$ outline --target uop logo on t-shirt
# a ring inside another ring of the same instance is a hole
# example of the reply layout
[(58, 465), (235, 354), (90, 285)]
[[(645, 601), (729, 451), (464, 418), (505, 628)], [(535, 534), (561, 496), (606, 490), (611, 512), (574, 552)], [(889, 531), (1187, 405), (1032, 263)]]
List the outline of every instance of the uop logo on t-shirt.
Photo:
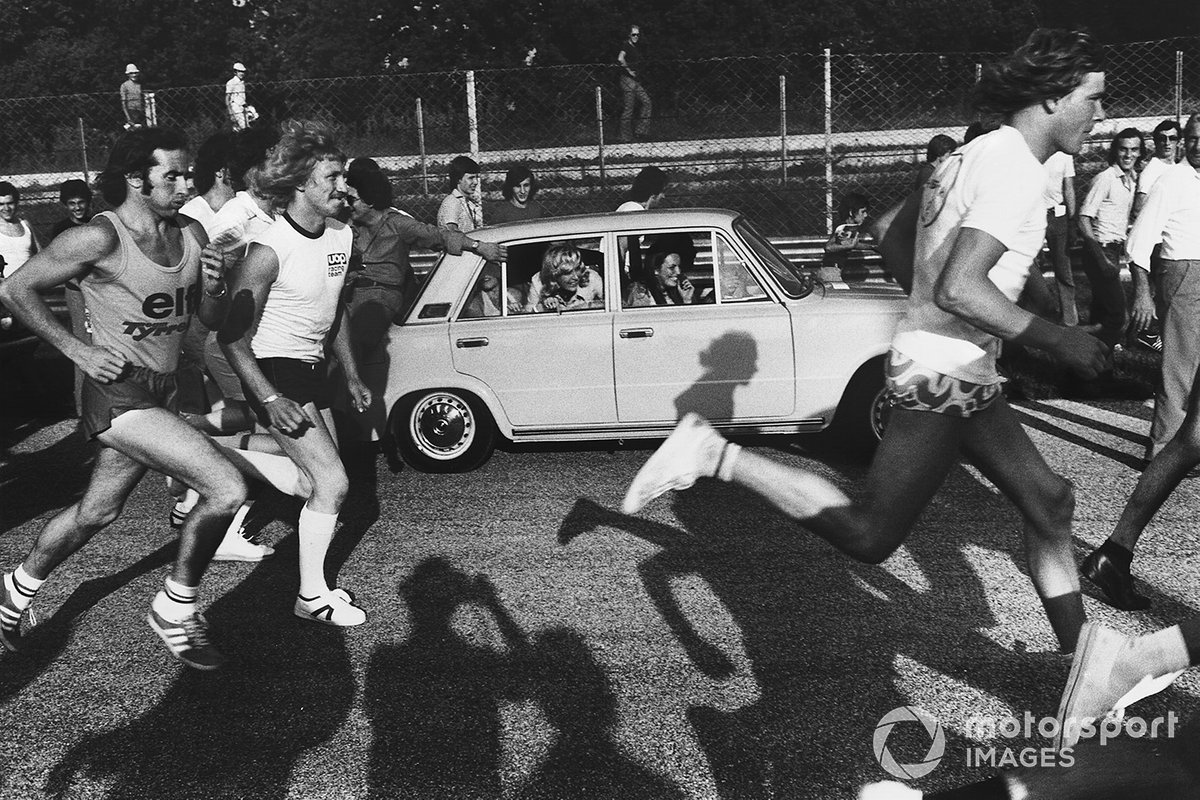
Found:
[(342, 252), (328, 254), (328, 277), (335, 277), (341, 276), (345, 272), (348, 260), (347, 254)]

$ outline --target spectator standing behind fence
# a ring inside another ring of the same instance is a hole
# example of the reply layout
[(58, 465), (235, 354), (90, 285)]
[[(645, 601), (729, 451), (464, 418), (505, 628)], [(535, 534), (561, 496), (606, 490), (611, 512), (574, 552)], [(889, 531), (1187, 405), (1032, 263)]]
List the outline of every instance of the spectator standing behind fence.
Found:
[(1072, 267), (1068, 252), (1070, 241), (1070, 225), (1076, 209), (1074, 186), (1075, 169), (1073, 155), (1060, 151), (1051, 156), (1045, 163), (1047, 174), (1047, 183), (1044, 198), (1047, 211), (1046, 241), (1055, 278), (1059, 303), (1061, 325), (1078, 325), (1078, 313), (1075, 302), (1075, 288)]
[(444, 199), (438, 211), (437, 220), (438, 226), (462, 233), (468, 233), (483, 226), (483, 214), (480, 193), (481, 180), (479, 164), (467, 156), (458, 156), (451, 160), (449, 167), (449, 182), (452, 190)]
[(233, 67), (234, 75), (225, 83), (225, 100), (227, 112), (234, 131), (243, 130), (248, 124), (246, 109), (246, 92), (245, 81), (246, 67), (240, 62), (234, 62)]
[[(622, 70), (619, 80), (623, 98), (623, 104), (618, 142), (631, 142), (634, 136), (644, 137), (645, 128), (652, 114), (652, 105), (651, 100), (641, 81), (640, 29), (639, 25), (632, 25), (626, 41), (622, 46), (617, 56), (617, 62)], [(639, 111), (636, 126), (633, 122), (635, 110)]]
[(919, 168), (915, 180), (914, 188), (920, 189), (933, 173), (937, 166), (952, 152), (958, 147), (957, 142), (950, 136), (943, 134), (937, 134), (928, 142), (926, 160)]
[[(60, 186), (60, 202), (66, 209), (68, 216), (56, 223), (52, 230), (49, 241), (53, 241), (59, 234), (89, 222), (92, 217), (91, 210), (92, 192), (85, 181), (78, 179), (69, 179)], [(71, 322), (72, 335), (86, 343), (91, 343), (91, 325), (78, 281), (73, 279), (65, 282), (64, 296)], [(82, 393), (84, 373), (76, 364), (74, 370), (74, 406), (77, 415), (82, 413)]]
[(539, 187), (536, 177), (528, 167), (522, 165), (512, 168), (507, 173), (501, 191), (504, 201), (494, 205), (489, 212), (489, 222), (493, 224), (520, 220), (541, 218), (546, 215), (540, 203), (534, 199)]
[(1117, 343), (1125, 326), (1126, 302), (1119, 275), (1130, 219), (1136, 182), (1135, 167), (1143, 151), (1141, 132), (1134, 128), (1126, 128), (1119, 132), (1111, 142), (1108, 157), (1109, 167), (1096, 175), (1079, 213), (1078, 227), (1083, 237), (1083, 263), (1092, 291), (1090, 323), (1099, 326), (1097, 334), (1110, 347)]
[(7, 181), (0, 181), (0, 257), (3, 261), (3, 277), (7, 278), (42, 248), (30, 224), (19, 217), (20, 193), (14, 185)]
[[(1152, 136), (1155, 149), (1153, 157), (1148, 160), (1139, 174), (1133, 209), (1134, 220), (1138, 216), (1148, 197), (1150, 190), (1166, 171), (1177, 163), (1180, 155), (1181, 131), (1178, 121), (1166, 118), (1155, 127)], [(1137, 341), (1146, 347), (1162, 353), (1162, 342), (1158, 322), (1154, 319), (1147, 328), (1137, 333)], [(1151, 252), (1149, 268), (1151, 277), (1152, 294), (1154, 291), (1154, 277), (1158, 275), (1161, 262), (1161, 244)]]
[(129, 130), (144, 126), (146, 122), (144, 98), (141, 83), (140, 71), (135, 64), (129, 63), (125, 68), (126, 80), (120, 87), (120, 96), (122, 109), (124, 116), (124, 129)]

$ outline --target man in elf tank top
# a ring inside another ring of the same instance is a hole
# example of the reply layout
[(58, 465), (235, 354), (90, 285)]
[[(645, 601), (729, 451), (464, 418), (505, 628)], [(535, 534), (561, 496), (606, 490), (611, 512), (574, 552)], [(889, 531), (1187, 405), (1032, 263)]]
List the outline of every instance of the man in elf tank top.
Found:
[(335, 219), (346, 207), (345, 158), (328, 129), (312, 121), (290, 123), (260, 172), (258, 189), (276, 198), (285, 209), (252, 244), (233, 280), (230, 313), (218, 337), (229, 362), (243, 383), (246, 399), (257, 417), (306, 476), (313, 489), (298, 519), (300, 588), (292, 610), (299, 618), (337, 626), (353, 626), (365, 622), (366, 616), (345, 590), (327, 585), (324, 562), (349, 484), (339, 455), (330, 407), (333, 391), (324, 364), (327, 343), (341, 366), (354, 408), (360, 412), (370, 406), (371, 393), (360, 380), (351, 349), (349, 324), (340, 302), (353, 239), (351, 228)]
[[(22, 617), (50, 572), (117, 518), (128, 496), (149, 468), (193, 486), (201, 498), (181, 529), (178, 555), (163, 588), (153, 599), (147, 620), (175, 658), (196, 669), (217, 669), (225, 658), (209, 641), (206, 621), (196, 608), (199, 583), (229, 521), (244, 499), (246, 488), (241, 475), (208, 437), (193, 429), (173, 411), (176, 369), (182, 338), (194, 313), (210, 325), (218, 325), (226, 310), (227, 294), (219, 256), (209, 248), (201, 225), (176, 214), (188, 198), (189, 154), (184, 135), (169, 129), (143, 128), (125, 134), (115, 145), (98, 183), (106, 200), (117, 209), (63, 233), (0, 286), (0, 295), (29, 328), (73, 361), (86, 374), (82, 395), (82, 427), (99, 445), (90, 482), (81, 499), (52, 518), (42, 530), (26, 558), (0, 581), (0, 644), (15, 652), (23, 647)], [(55, 319), (38, 293), (68, 281), (77, 279), (90, 313), (93, 331), (91, 342), (82, 341)]]

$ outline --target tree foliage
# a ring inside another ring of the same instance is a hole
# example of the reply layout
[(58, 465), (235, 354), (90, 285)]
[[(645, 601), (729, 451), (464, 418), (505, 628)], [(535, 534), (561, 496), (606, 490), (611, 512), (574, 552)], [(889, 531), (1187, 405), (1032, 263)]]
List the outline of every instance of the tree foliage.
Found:
[(631, 0), (0, 0), (0, 80), (8, 97), (112, 90), (122, 79), (125, 62), (139, 64), (147, 87), (210, 84), (226, 81), (232, 61), (245, 61), (252, 81), (376, 73), (402, 70), (425, 71), (613, 61), (630, 22), (641, 25), (646, 58), (681, 59), (786, 52), (816, 52), (828, 46), (838, 52), (978, 52), (1010, 49), (1038, 25), (1087, 26), (1107, 42), (1141, 40), (1200, 34), (1200, 4), (1173, 0), (1143, 0), (1135, 10), (1117, 0), (678, 0), (668, 3), (636, 3)]

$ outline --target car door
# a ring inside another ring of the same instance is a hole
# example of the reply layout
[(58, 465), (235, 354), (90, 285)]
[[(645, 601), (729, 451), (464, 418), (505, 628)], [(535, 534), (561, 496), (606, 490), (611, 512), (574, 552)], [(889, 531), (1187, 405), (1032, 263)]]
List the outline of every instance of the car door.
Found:
[[(557, 311), (538, 311), (536, 298), (528, 296), (532, 289), (536, 294), (542, 257), (552, 242), (543, 241), (509, 244), (509, 260), (503, 266), (485, 265), (456, 320), (448, 326), (454, 367), (459, 372), (479, 379), (491, 387), (513, 427), (571, 429), (616, 423), (612, 368), (611, 314), (604, 307), (603, 279), (606, 256), (601, 235), (558, 240), (577, 247), (589, 269), (592, 293), (599, 293), (599, 306)], [(501, 295), (506, 301), (484, 307), (476, 303), (484, 281), (502, 279)]]
[[(671, 421), (692, 410), (715, 422), (786, 418), (795, 406), (795, 380), (792, 329), (787, 309), (764, 291), (745, 253), (740, 252), (725, 233), (714, 230), (689, 231), (694, 253), (683, 257), (685, 273), (692, 287), (692, 303), (672, 305), (658, 302), (635, 306), (637, 288), (624, 296), (614, 318), (613, 345), (617, 414), (621, 424)], [(665, 238), (679, 241), (678, 231), (667, 236), (643, 235), (648, 280), (657, 251), (679, 247), (675, 244), (661, 245)], [(739, 270), (750, 280), (734, 280), (733, 275)]]

